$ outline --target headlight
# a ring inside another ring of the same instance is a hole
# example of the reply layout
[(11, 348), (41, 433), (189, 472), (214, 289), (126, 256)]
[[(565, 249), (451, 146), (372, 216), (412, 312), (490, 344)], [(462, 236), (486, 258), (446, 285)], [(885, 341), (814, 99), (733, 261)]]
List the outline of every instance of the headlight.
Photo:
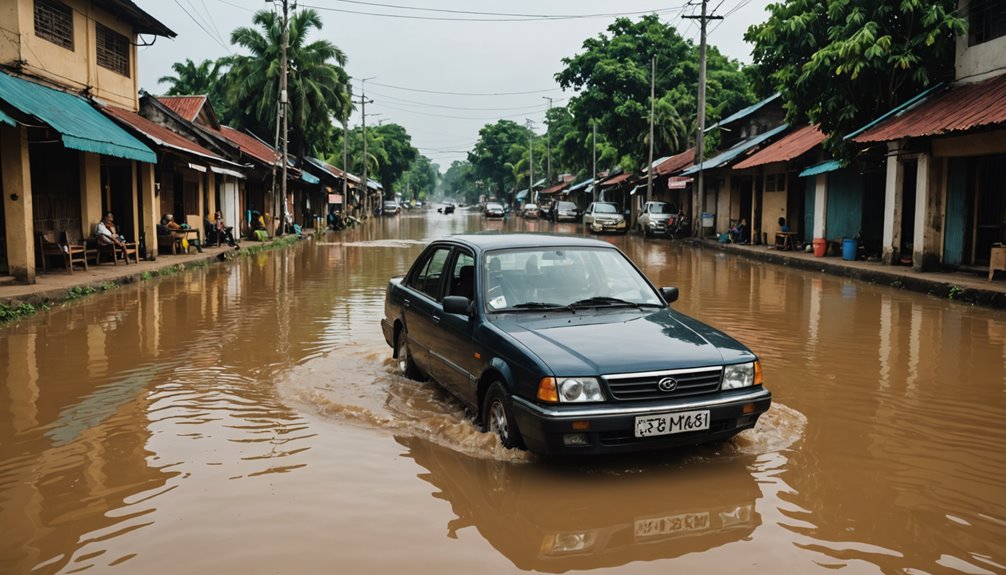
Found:
[(587, 402), (593, 402), (604, 401), (599, 382), (593, 378), (567, 378), (558, 380), (558, 393), (560, 401), (564, 403)]
[(757, 361), (748, 363), (724, 366), (723, 376), (722, 389), (726, 390), (747, 387), (757, 384), (761, 385), (761, 381), (756, 381), (756, 371), (760, 376), (760, 366)]

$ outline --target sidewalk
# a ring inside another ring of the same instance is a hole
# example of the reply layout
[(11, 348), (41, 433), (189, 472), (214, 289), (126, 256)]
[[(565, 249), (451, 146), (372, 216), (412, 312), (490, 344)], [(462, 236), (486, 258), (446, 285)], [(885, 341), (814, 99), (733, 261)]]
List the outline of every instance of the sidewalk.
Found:
[(937, 297), (1000, 309), (1006, 309), (1006, 279), (1002, 271), (994, 281), (988, 281), (987, 271), (983, 274), (964, 272), (930, 272), (920, 273), (907, 266), (888, 266), (878, 262), (847, 261), (839, 257), (816, 257), (811, 253), (775, 250), (774, 246), (756, 245), (721, 244), (713, 240), (690, 238), (683, 241), (703, 249), (712, 249), (734, 254), (760, 261), (812, 271), (816, 271), (928, 294)]
[[(13, 279), (0, 277), (0, 305), (13, 306), (24, 302), (36, 306), (47, 303), (57, 303), (71, 298), (71, 288), (91, 288), (100, 292), (109, 284), (129, 284), (159, 275), (162, 270), (196, 267), (237, 257), (249, 250), (267, 249), (278, 242), (289, 242), (285, 237), (264, 242), (242, 241), (240, 251), (225, 245), (218, 247), (206, 246), (201, 253), (174, 255), (160, 255), (154, 261), (142, 260), (137, 263), (124, 264), (121, 260), (116, 266), (109, 262), (98, 265), (88, 265), (87, 271), (76, 265), (72, 274), (62, 267), (52, 268), (44, 274), (36, 274), (36, 283), (29, 285), (13, 283)], [(315, 230), (304, 230), (304, 239), (313, 236)]]

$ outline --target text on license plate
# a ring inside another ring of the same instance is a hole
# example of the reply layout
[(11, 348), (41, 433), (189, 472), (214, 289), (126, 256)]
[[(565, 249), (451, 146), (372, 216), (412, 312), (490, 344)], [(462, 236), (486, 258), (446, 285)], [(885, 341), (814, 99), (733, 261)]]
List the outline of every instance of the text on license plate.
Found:
[(710, 516), (708, 512), (699, 512), (639, 519), (634, 520), (634, 534), (636, 538), (644, 538), (693, 531), (707, 530), (710, 526)]
[(695, 411), (639, 416), (635, 420), (635, 437), (645, 437), (663, 435), (702, 430), (708, 430), (710, 426), (710, 410)]

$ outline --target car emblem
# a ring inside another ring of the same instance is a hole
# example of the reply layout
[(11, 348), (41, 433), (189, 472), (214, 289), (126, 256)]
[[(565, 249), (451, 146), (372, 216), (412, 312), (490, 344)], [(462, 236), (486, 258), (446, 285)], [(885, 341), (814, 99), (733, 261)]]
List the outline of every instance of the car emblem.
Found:
[(678, 383), (675, 379), (668, 377), (662, 379), (657, 383), (658, 389), (664, 392), (669, 392), (673, 391), (678, 387)]

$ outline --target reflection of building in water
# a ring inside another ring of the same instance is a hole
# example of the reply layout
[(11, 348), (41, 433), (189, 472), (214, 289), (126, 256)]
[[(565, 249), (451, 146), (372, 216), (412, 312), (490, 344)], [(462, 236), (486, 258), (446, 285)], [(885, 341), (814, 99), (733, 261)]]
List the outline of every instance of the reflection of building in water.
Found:
[[(433, 496), (449, 501), (456, 518), (448, 523), (448, 537), (464, 527), (474, 527), (495, 548), (520, 569), (549, 572), (617, 566), (636, 561), (670, 558), (715, 548), (749, 537), (762, 522), (754, 506), (761, 493), (747, 466), (748, 461), (736, 458), (719, 461), (707, 460), (681, 467), (663, 465), (654, 457), (652, 468), (628, 474), (612, 472), (583, 473), (583, 469), (550, 467), (545, 464), (512, 464), (491, 459), (475, 459), (415, 437), (398, 437), (398, 441), (409, 448), (409, 456), (430, 472), (419, 476), (441, 490)], [(647, 466), (645, 459), (633, 458), (632, 467)]]

